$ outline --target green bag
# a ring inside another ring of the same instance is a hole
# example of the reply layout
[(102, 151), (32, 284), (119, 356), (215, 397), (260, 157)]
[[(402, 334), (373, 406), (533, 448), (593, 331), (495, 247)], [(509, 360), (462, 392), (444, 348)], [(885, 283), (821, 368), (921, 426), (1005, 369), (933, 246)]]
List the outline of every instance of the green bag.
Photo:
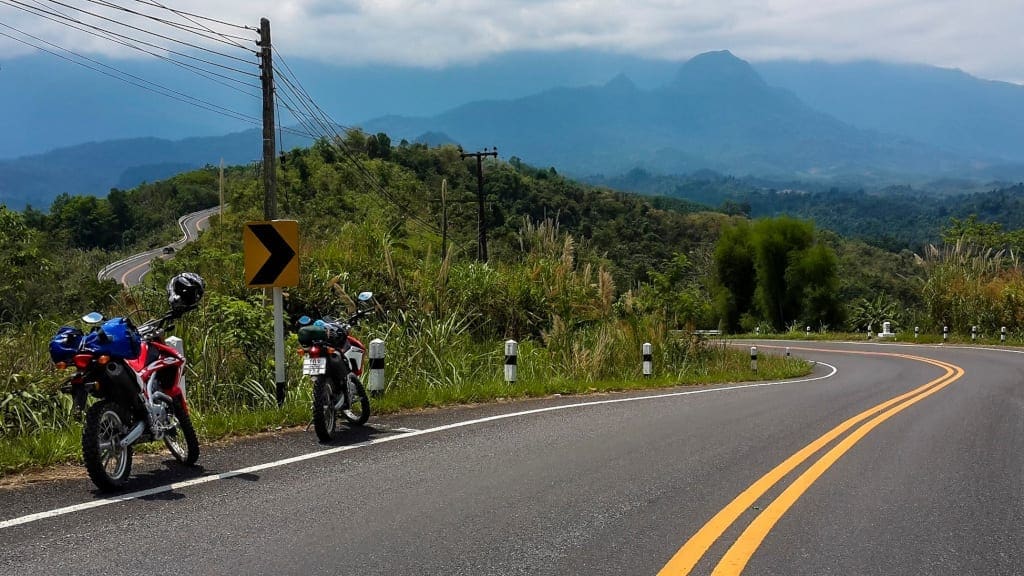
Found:
[(326, 340), (327, 333), (325, 328), (321, 326), (311, 325), (300, 327), (297, 334), (300, 345), (308, 346), (314, 343), (314, 342)]

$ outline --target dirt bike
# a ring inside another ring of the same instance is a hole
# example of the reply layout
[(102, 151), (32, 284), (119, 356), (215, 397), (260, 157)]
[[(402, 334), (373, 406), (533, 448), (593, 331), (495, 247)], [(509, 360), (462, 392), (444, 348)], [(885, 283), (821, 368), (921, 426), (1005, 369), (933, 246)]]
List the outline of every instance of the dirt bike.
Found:
[(337, 428), (338, 412), (351, 424), (358, 426), (365, 424), (370, 416), (370, 405), (368, 396), (360, 379), (363, 372), (363, 361), (367, 346), (350, 334), (352, 326), (373, 310), (364, 304), (374, 297), (371, 291), (358, 294), (356, 312), (343, 321), (325, 318), (313, 322), (307, 315), (299, 319), (298, 337), (300, 346), (299, 354), (303, 357), (302, 373), (313, 380), (313, 426), (320, 442), (329, 442), (334, 439)]
[[(173, 321), (196, 306), (192, 303), (172, 307), (172, 311), (161, 317), (149, 321), (136, 328), (127, 317), (105, 318), (95, 311), (81, 318), (93, 328), (87, 333), (70, 326), (62, 327), (50, 342), (51, 357), (59, 369), (73, 367), (76, 372), (61, 386), (61, 391), (71, 395), (76, 411), (86, 411), (82, 436), (83, 459), (90, 478), (101, 491), (117, 490), (124, 485), (131, 472), (134, 446), (139, 443), (163, 440), (175, 459), (187, 465), (195, 464), (199, 456), (199, 442), (192, 423), (186, 398), (184, 374), (186, 363), (181, 339), (174, 337), (164, 339), (165, 334), (173, 329)], [(89, 395), (99, 399), (85, 410)]]

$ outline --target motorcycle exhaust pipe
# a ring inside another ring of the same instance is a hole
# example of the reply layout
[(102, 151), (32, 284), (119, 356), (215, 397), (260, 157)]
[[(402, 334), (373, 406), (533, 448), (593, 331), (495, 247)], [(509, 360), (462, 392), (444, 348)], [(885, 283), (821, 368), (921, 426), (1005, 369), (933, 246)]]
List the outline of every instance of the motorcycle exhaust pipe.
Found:
[(119, 446), (123, 448), (132, 445), (142, 435), (145, 429), (145, 422), (138, 422), (125, 438), (120, 441)]

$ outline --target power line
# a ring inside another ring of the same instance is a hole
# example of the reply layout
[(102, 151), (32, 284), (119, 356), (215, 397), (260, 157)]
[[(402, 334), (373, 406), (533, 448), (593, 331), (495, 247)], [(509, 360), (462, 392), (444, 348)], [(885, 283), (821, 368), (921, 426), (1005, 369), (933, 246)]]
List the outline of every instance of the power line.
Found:
[[(0, 4), (5, 4), (43, 18), (71, 28), (142, 52), (168, 62), (230, 89), (241, 93), (253, 98), (259, 97), (236, 86), (217, 79), (222, 78), (240, 85), (258, 89), (256, 85), (228, 76), (168, 57), (158, 53), (147, 50), (115, 37), (115, 33), (98, 28), (99, 32), (95, 32), (66, 22), (62, 22), (47, 15), (53, 13), (40, 14), (10, 3), (17, 0), (0, 0)], [(58, 11), (57, 14), (70, 20), (75, 20)], [(31, 0), (38, 4), (40, 0)], [(84, 27), (89, 25), (81, 23)], [(44, 7), (43, 10), (51, 10)], [(27, 7), (34, 10), (34, 7)]]
[[(165, 19), (142, 12), (138, 11), (104, 0), (85, 0), (89, 2), (152, 20), (178, 29), (184, 31), (195, 34), (201, 37), (236, 47), (240, 45), (225, 39), (214, 37), (209, 35), (207, 30), (203, 30), (196, 26), (191, 26)], [(250, 38), (238, 36), (218, 34), (220, 35), (242, 40), (247, 40)]]
[[(129, 24), (115, 20), (88, 10), (64, 3), (57, 0), (44, 0), (94, 17), (103, 20), (156, 37), (183, 45), (195, 49), (218, 55), (224, 58), (238, 61), (249, 64), (252, 62), (232, 55), (226, 54), (201, 46), (182, 40), (151, 31)], [(247, 72), (234, 69), (222, 64), (208, 63), (237, 71), (241, 73), (256, 76), (258, 75)], [(92, 2), (95, 0), (86, 0)]]
[[(213, 71), (144, 49), (131, 42), (136, 42), (140, 44), (200, 62), (238, 72), (245, 75), (258, 77), (258, 75), (231, 67), (216, 63), (139, 39), (105, 29), (82, 21), (50, 8), (37, 8), (23, 3), (18, 0), (0, 0), (1, 3), (71, 28), (87, 33), (161, 59), (189, 69), (202, 71), (208, 74), (250, 87), (258, 88), (258, 86), (218, 72)], [(90, 28), (95, 31), (85, 29)]]
[(200, 15), (172, 8), (166, 6), (155, 1), (139, 0), (134, 0), (137, 2), (148, 5), (162, 8), (179, 15), (183, 16), (196, 18), (224, 25), (246, 30), (256, 31), (258, 29), (248, 26), (240, 25)]
[(220, 36), (234, 45), (246, 50), (250, 50), (250, 48), (236, 42), (231, 42), (229, 38), (235, 38), (247, 40), (254, 40), (251, 38), (243, 38), (224, 34), (216, 31), (192, 18), (202, 19), (230, 26), (234, 26), (248, 30), (256, 30), (253, 28), (232, 24), (174, 9), (167, 6), (155, 0), (151, 1), (143, 0), (134, 0), (137, 2), (151, 6), (159, 7), (171, 12), (192, 23), (207, 30), (212, 33)]
[[(307, 111), (307, 122), (319, 124), (322, 132), (328, 134), (328, 140), (340, 151), (342, 155), (357, 171), (363, 181), (382, 196), (385, 200), (406, 213), (407, 217), (434, 233), (442, 234), (434, 224), (412, 213), (407, 204), (400, 201), (380, 183), (377, 177), (371, 173), (364, 163), (347, 145), (337, 129), (340, 125), (330, 119), (320, 106), (312, 99), (294, 76), (287, 64), (278, 52), (279, 58), (288, 70), (287, 74), (279, 69), (275, 69), (278, 78), (282, 80), (284, 84), (279, 92), (294, 104), (293, 95)], [(295, 110), (286, 104), (286, 108), (295, 116)]]
[[(121, 76), (68, 57), (43, 47), (0, 31), (0, 35), (94, 71), (146, 90), (153, 92), (180, 102), (188, 104), (237, 120), (259, 125), (259, 120), (255, 118), (166, 87), (120, 70), (44, 40), (0, 22), (0, 25), (41, 42), (50, 45), (82, 59), (113, 70)], [(155, 89), (145, 84), (153, 85)]]

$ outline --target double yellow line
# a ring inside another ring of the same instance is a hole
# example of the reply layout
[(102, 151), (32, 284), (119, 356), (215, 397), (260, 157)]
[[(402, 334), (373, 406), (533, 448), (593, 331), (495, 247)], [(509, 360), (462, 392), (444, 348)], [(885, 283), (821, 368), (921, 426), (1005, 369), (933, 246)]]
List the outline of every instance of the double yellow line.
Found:
[(908, 407), (946, 387), (964, 374), (964, 370), (958, 366), (928, 358), (902, 354), (835, 350), (807, 349), (811, 351), (898, 357), (928, 363), (944, 369), (945, 374), (915, 389), (877, 405), (847, 420), (801, 449), (751, 485), (712, 518), (695, 534), (684, 545), (659, 572), (657, 576), (680, 576), (689, 574), (716, 540), (745, 512), (760, 498), (784, 477), (810, 458), (821, 449), (853, 428), (860, 425), (814, 462), (753, 520), (731, 546), (713, 570), (713, 576), (739, 575), (772, 528), (807, 489), (842, 456), (877, 426)]

